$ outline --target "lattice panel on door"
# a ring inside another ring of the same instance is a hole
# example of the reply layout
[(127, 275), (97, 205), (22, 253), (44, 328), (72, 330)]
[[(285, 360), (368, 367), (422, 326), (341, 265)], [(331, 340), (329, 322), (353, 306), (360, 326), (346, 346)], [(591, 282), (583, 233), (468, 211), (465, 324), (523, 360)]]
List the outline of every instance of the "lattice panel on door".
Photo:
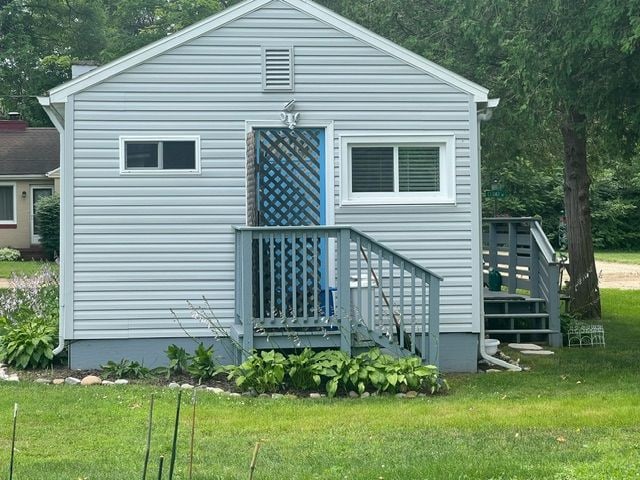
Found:
[[(324, 143), (324, 132), (320, 129), (261, 129), (256, 131), (258, 221), (260, 226), (296, 226), (319, 225), (324, 223), (323, 210), (324, 197), (321, 179)], [(294, 246), (290, 238), (283, 239), (277, 235), (271, 240), (265, 240), (263, 246), (263, 282), (264, 286), (263, 311), (267, 317), (310, 317), (316, 314), (315, 299), (320, 298), (324, 265), (323, 242), (297, 240)], [(255, 299), (256, 309), (260, 310), (259, 299)], [(317, 282), (313, 276), (318, 275)], [(274, 256), (272, 263), (271, 250)]]

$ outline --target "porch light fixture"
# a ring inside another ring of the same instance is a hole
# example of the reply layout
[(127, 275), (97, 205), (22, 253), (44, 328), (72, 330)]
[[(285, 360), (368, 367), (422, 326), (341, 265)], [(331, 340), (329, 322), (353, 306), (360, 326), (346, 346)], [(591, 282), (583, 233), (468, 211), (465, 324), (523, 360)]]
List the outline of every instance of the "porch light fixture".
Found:
[(21, 196), (24, 200), (27, 196), (27, 192), (26, 191), (22, 191)]
[(300, 112), (295, 112), (295, 99), (293, 99), (285, 105), (284, 104), (283, 110), (280, 114), (281, 121), (287, 125), (289, 129), (294, 130), (298, 121), (300, 116)]

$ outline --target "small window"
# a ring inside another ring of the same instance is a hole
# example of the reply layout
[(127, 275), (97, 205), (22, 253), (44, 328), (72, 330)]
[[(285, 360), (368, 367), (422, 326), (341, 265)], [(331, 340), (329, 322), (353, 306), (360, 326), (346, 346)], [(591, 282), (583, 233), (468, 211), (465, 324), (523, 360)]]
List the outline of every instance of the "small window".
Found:
[(294, 77), (293, 68), (294, 50), (290, 47), (274, 48), (271, 47), (263, 49), (263, 89), (266, 91), (272, 90), (281, 91), (293, 91), (294, 87)]
[(15, 190), (15, 184), (0, 184), (0, 224), (16, 224), (16, 213)]
[(145, 173), (162, 172), (185, 173), (200, 173), (199, 137), (175, 137), (159, 139), (153, 139), (138, 137), (121, 137), (121, 173)]
[(342, 137), (343, 162), (342, 173), (342, 204), (389, 204), (455, 203), (455, 172), (454, 139), (452, 135), (447, 137), (415, 136), (365, 137)]

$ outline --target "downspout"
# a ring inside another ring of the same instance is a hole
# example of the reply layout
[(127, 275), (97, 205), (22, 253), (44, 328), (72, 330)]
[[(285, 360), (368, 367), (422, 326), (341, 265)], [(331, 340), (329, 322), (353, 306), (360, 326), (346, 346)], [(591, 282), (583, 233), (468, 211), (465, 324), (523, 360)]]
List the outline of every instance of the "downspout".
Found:
[[(484, 304), (481, 300), (480, 305), (481, 312), (479, 351), (480, 357), (489, 363), (509, 370), (518, 372), (523, 370), (518, 366), (492, 356), (486, 352), (484, 340), (485, 340)], [(481, 155), (480, 150), (480, 126), (481, 122), (490, 120), (493, 113), (493, 109), (498, 106), (500, 99), (489, 99), (483, 107), (483, 108), (477, 111), (477, 137), (478, 159), (478, 165), (480, 162)], [(481, 202), (481, 197), (476, 200)], [(481, 217), (479, 221), (483, 221)], [(478, 191), (481, 192), (481, 187)], [(482, 218), (482, 213), (479, 214)]]
[[(60, 136), (59, 149), (60, 147), (60, 160), (63, 158), (64, 140), (64, 118), (55, 108), (50, 102), (49, 97), (37, 97), (40, 104), (58, 131)], [(52, 352), (54, 356), (59, 354), (64, 350), (65, 344), (63, 323), (64, 319), (64, 306), (63, 302), (60, 302), (59, 309), (59, 326), (58, 345), (54, 348)], [(62, 162), (60, 161), (60, 167), (62, 167)]]

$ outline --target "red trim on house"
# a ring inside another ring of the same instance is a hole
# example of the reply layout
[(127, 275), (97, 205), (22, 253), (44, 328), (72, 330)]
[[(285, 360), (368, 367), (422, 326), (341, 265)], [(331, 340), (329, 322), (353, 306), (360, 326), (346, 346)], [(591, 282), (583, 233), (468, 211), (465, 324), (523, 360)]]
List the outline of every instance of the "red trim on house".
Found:
[(0, 229), (17, 229), (17, 224), (0, 224)]

